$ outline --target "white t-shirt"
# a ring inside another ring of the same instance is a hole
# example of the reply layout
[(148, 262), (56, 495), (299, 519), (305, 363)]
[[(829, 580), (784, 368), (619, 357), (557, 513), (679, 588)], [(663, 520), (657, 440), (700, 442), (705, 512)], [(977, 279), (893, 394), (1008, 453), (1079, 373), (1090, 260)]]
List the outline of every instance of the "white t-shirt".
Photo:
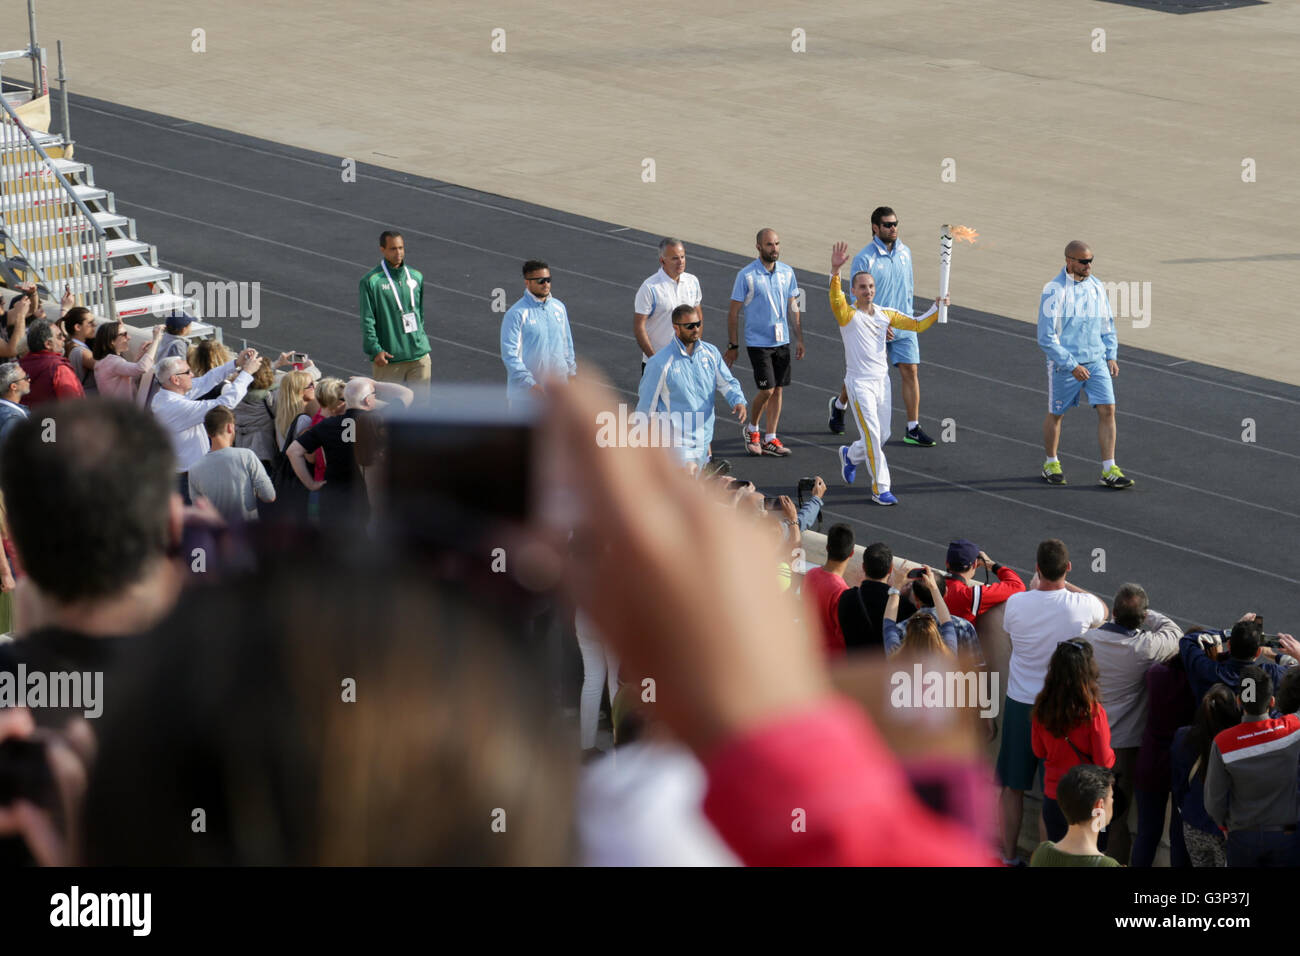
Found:
[(675, 308), (680, 305), (698, 306), (702, 298), (701, 288), (697, 278), (685, 271), (674, 282), (661, 267), (658, 272), (645, 280), (639, 288), (634, 301), (634, 313), (647, 316), (645, 329), (654, 353), (665, 347), (674, 337), (671, 316)]
[(1012, 595), (1005, 603), (1003, 626), (1011, 640), (1007, 696), (1013, 700), (1032, 705), (1043, 685), (1051, 657), (1059, 643), (1075, 638), (1105, 622), (1109, 612), (1106, 605), (1093, 594), (1062, 589), (1050, 591), (1028, 591)]

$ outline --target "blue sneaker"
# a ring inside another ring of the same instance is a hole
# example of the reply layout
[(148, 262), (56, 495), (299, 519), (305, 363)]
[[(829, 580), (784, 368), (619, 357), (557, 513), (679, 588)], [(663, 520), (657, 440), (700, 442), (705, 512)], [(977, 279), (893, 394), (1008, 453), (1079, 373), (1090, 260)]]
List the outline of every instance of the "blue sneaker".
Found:
[(884, 491), (877, 494), (872, 494), (872, 501), (878, 505), (887, 506), (891, 506), (898, 503), (898, 499), (889, 491)]
[(848, 456), (848, 446), (839, 446), (839, 454), (842, 464), (841, 474), (843, 479), (846, 484), (853, 484), (856, 474), (856, 466), (851, 461)]

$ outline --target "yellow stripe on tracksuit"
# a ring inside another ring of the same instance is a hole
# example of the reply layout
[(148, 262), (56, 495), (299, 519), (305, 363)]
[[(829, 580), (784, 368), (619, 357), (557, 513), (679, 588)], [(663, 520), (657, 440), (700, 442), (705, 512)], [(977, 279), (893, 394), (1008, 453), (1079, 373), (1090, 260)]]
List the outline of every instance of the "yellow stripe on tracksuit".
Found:
[(873, 449), (873, 442), (878, 441), (877, 436), (871, 434), (867, 426), (856, 398), (851, 396), (850, 400), (853, 404), (867, 452), (869, 465), (872, 477), (872, 494), (878, 494), (878, 485), (876, 479), (877, 471)]

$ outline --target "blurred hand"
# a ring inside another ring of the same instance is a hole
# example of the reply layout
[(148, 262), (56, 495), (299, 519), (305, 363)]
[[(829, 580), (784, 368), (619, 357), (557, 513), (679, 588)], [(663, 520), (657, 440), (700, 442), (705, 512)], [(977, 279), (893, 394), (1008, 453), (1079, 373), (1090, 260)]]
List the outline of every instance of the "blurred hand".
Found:
[(56, 814), (27, 800), (17, 799), (7, 806), (0, 806), (0, 837), (20, 836), (39, 866), (66, 866), (74, 863), (70, 848), (79, 845), (79, 826), (88, 773), (95, 747), (94, 736), (86, 720), (80, 718), (71, 722), (63, 733), (37, 729), (29, 712), (21, 708), (1, 708), (0, 713), (0, 741), (12, 738), (43, 741), (45, 745), (47, 760), (58, 795), (60, 813)]
[(824, 480), (819, 476), (815, 476), (813, 480), (813, 487), (812, 492), (813, 496), (820, 498), (824, 498), (827, 490), (827, 486)]
[(1300, 660), (1300, 641), (1297, 641), (1292, 635), (1288, 634), (1279, 633), (1278, 640), (1282, 650), (1287, 654), (1295, 659)]
[(379, 366), (382, 367), (386, 366), (392, 360), (393, 356), (389, 353), (385, 351), (381, 351), (375, 356), (374, 363)]
[(196, 495), (193, 499), (193, 504), (183, 508), (182, 515), (183, 524), (188, 527), (205, 527), (215, 529), (224, 529), (228, 524), (209, 499), (201, 495)]
[(60, 306), (63, 313), (65, 313), (75, 305), (75, 299), (69, 287), (65, 285), (65, 290), (60, 302)]
[(1253, 621), (1258, 615), (1254, 612), (1247, 612), (1238, 619), (1238, 623)]
[(736, 416), (738, 421), (743, 423), (746, 419), (747, 415), (747, 409), (746, 405), (742, 403), (733, 407), (733, 412)]
[(778, 499), (779, 507), (781, 514), (792, 522), (796, 522), (798, 517), (797, 509), (790, 497), (782, 494)]
[(1107, 360), (1108, 368), (1112, 377), (1117, 377), (1119, 373), (1119, 368), (1117, 362), (1114, 360)]
[[(754, 583), (770, 580), (777, 550), (762, 526), (713, 505), (706, 490), (686, 477), (662, 448), (600, 448), (593, 438), (598, 414), (617, 400), (586, 373), (569, 388), (549, 393), (540, 469), (550, 523), (537, 531), (560, 559), (572, 528), (576, 544), (565, 572), (565, 587), (623, 659), (622, 672), (631, 681), (655, 680), (657, 715), (698, 753), (706, 753), (720, 742), (781, 713), (807, 708), (830, 691), (819, 647), (802, 625), (796, 623), (792, 597)], [(689, 556), (683, 558), (682, 542), (689, 542)]]
[(1086, 381), (1090, 378), (1090, 374), (1087, 368), (1082, 365), (1078, 365), (1072, 370), (1072, 374), (1075, 379), (1079, 381)]
[(160, 340), (165, 331), (165, 325), (160, 324), (153, 327), (151, 337), (154, 340)]
[(238, 366), (245, 372), (251, 375), (257, 372), (261, 362), (261, 357), (254, 349), (248, 349), (249, 353), (243, 362)]
[(13, 591), (16, 586), (16, 582), (11, 570), (7, 567), (0, 571), (0, 593), (7, 593)]
[(802, 341), (801, 341), (796, 344), (795, 356), (796, 360), (802, 360), (805, 356), (805, 347)]

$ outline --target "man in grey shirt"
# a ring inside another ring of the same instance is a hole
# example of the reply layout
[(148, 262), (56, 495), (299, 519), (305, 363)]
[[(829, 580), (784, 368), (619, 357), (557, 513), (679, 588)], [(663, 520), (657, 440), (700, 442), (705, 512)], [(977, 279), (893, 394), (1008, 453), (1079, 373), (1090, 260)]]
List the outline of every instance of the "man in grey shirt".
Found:
[[(1125, 583), (1113, 598), (1113, 620), (1081, 635), (1092, 644), (1098, 669), (1102, 702), (1107, 715), (1118, 775), (1115, 788), (1126, 793), (1132, 807), (1137, 756), (1148, 714), (1145, 674), (1154, 663), (1167, 661), (1178, 655), (1182, 630), (1171, 619), (1150, 608), (1145, 590), (1137, 584)], [(1107, 853), (1126, 865), (1131, 847), (1131, 834), (1126, 813), (1124, 818), (1116, 817), (1111, 828)]]
[(228, 407), (216, 406), (208, 411), (204, 419), (204, 426), (210, 441), (210, 451), (191, 468), (189, 474), (191, 498), (203, 495), (228, 522), (234, 523), (258, 519), (258, 501), (270, 503), (276, 500), (275, 490), (261, 462), (251, 449), (233, 447), (235, 436), (235, 415)]

